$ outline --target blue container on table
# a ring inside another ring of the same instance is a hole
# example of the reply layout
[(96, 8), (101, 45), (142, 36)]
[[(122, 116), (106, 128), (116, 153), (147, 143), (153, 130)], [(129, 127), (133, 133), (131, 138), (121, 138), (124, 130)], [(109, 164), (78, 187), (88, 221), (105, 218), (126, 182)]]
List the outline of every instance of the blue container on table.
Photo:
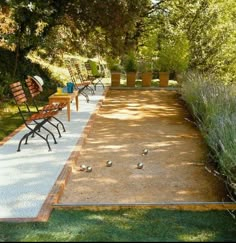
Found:
[(68, 93), (67, 90), (67, 86), (63, 87), (63, 93)]
[(68, 82), (67, 85), (67, 92), (69, 93), (73, 93), (74, 88), (74, 84), (72, 82)]

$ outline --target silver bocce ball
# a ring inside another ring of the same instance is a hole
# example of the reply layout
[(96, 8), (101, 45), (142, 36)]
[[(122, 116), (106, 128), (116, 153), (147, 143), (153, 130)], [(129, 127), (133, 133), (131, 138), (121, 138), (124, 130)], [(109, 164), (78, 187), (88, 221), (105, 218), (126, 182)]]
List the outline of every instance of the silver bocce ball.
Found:
[(143, 163), (141, 162), (140, 161), (137, 165), (138, 170), (139, 169), (142, 169), (143, 167)]
[(80, 170), (83, 171), (87, 169), (87, 166), (83, 164), (81, 165), (80, 166)]
[(107, 160), (106, 162), (106, 166), (109, 167), (113, 166), (112, 165), (112, 161), (111, 160)]
[(142, 155), (147, 155), (148, 153), (148, 149), (144, 149)]
[(87, 166), (86, 170), (87, 172), (91, 172), (92, 171), (92, 167), (91, 166)]

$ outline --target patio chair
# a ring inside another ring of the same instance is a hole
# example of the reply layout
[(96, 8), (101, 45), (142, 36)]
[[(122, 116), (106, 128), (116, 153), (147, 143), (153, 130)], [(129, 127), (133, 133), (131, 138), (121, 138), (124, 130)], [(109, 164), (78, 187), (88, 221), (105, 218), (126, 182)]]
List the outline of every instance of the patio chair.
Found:
[(98, 65), (94, 62), (90, 60), (84, 63), (87, 71), (87, 79), (91, 81), (94, 86), (95, 91), (98, 84), (102, 85), (103, 89), (105, 88), (104, 84), (103, 84), (102, 80), (105, 76), (105, 74), (104, 70), (100, 64)]
[(79, 83), (77, 78), (76, 80), (76, 75), (72, 67), (70, 62), (68, 61), (66, 61), (66, 66), (69, 72), (71, 79), (71, 80), (73, 83), (76, 90), (78, 90), (79, 94), (81, 94), (86, 98), (87, 104), (89, 101), (89, 97), (87, 93), (85, 91), (86, 88), (88, 87), (89, 83), (83, 83), (79, 80), (80, 81)]
[[(33, 138), (35, 134), (42, 138), (47, 144), (49, 151), (51, 151), (51, 148), (48, 140), (50, 135), (51, 135), (54, 141), (54, 144), (58, 144), (53, 133), (47, 128), (44, 125), (52, 119), (57, 113), (55, 110), (47, 111), (33, 112), (28, 103), (28, 99), (27, 98), (24, 90), (20, 81), (11, 84), (10, 85), (10, 89), (12, 93), (19, 112), (25, 125), (29, 130), (20, 140), (19, 142), (17, 151), (19, 152), (23, 141), (24, 139), (26, 144), (28, 143), (28, 139), (31, 135)], [(48, 134), (44, 135), (40, 132), (41, 128), (45, 130)]]
[(94, 88), (90, 86), (94, 84), (89, 80), (85, 78), (81, 70), (79, 63), (73, 60), (72, 61), (72, 62), (74, 66), (77, 73), (78, 78), (82, 84), (86, 86), (85, 89), (89, 90), (93, 96), (95, 93)]
[[(42, 91), (42, 88), (39, 87), (42, 86), (42, 83), (39, 85), (38, 81), (42, 79), (41, 78), (37, 76), (32, 76), (34, 77), (28, 76), (27, 75), (27, 79), (25, 81), (32, 99), (34, 105), (37, 111), (37, 112), (44, 111), (44, 112), (51, 111), (55, 111), (57, 112), (61, 110), (68, 105), (66, 103), (48, 104), (45, 105), (40, 109), (35, 99), (35, 97), (39, 95)], [(52, 126), (56, 127), (59, 135), (60, 138), (61, 136), (61, 134), (59, 129), (59, 125), (61, 125), (64, 133), (66, 130), (63, 123), (57, 118), (56, 117), (52, 117), (57, 123), (56, 125), (52, 122), (50, 120), (48, 121)], [(43, 82), (42, 80), (41, 82)]]

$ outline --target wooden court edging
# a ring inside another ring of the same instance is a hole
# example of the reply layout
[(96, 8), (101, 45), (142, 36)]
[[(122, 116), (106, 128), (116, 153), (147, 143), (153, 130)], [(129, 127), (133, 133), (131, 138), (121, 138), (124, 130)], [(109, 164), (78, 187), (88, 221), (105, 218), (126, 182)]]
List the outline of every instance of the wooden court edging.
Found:
[(163, 203), (148, 203), (126, 204), (108, 204), (110, 203), (104, 204), (81, 204), (72, 203), (70, 204), (54, 204), (53, 207), (55, 209), (72, 209), (89, 210), (93, 211), (108, 210), (117, 210), (125, 208), (138, 208), (142, 209), (157, 208), (163, 209), (184, 210), (197, 211), (218, 210), (235, 210), (236, 208), (236, 203), (228, 203), (206, 202), (196, 202), (174, 203), (176, 202), (171, 203), (167, 203), (163, 202)]

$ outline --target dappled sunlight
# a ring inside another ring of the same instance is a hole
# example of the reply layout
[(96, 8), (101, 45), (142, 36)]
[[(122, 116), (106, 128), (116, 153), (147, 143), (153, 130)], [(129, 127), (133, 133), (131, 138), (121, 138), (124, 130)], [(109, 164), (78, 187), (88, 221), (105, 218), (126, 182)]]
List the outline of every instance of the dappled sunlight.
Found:
[(143, 175), (139, 174), (132, 174), (134, 175), (130, 175), (130, 179), (135, 180), (133, 179), (137, 179), (138, 180), (143, 178)]
[(123, 120), (127, 120), (140, 119), (142, 118), (137, 111), (132, 111), (128, 109), (123, 109), (122, 111), (121, 109), (119, 113), (114, 113), (107, 115), (103, 115), (104, 118), (114, 119)]
[(152, 110), (153, 108), (153, 110), (158, 109), (167, 109), (167, 107), (162, 105), (156, 104), (145, 104), (145, 106), (144, 104), (142, 108), (144, 108), (148, 110), (148, 109)]
[(138, 103), (130, 103), (126, 106), (135, 107), (140, 107), (140, 104)]
[(130, 103), (132, 104), (127, 104), (125, 108), (118, 108), (120, 109), (114, 108), (112, 110), (112, 106), (109, 106), (109, 111), (103, 112), (103, 115), (99, 114), (101, 117), (109, 119), (128, 120), (137, 120), (144, 119), (148, 117), (156, 117), (157, 115), (162, 116), (170, 117), (172, 116), (176, 116), (176, 109), (172, 108), (170, 108), (164, 105), (160, 105), (156, 104), (157, 105), (150, 104), (142, 105), (142, 106), (134, 104)]
[(117, 180), (110, 178), (104, 178), (106, 177), (99, 178), (95, 178), (88, 177), (84, 178), (79, 178), (72, 180), (75, 182), (77, 181), (82, 182), (95, 183), (93, 182), (98, 183), (102, 183), (105, 187), (106, 182), (108, 184), (113, 183), (113, 184), (118, 182)]
[(179, 138), (177, 139), (182, 138), (180, 139), (184, 138), (188, 139), (195, 138), (199, 138), (199, 135), (195, 134), (184, 134), (170, 135), (169, 136), (167, 133), (166, 138), (173, 138), (171, 139), (175, 138)]
[(87, 218), (90, 220), (97, 220), (104, 221), (105, 220), (105, 216), (103, 216), (95, 214), (90, 214), (92, 215), (88, 215)]
[(171, 146), (175, 144), (177, 144), (182, 143), (178, 141), (174, 141), (168, 140), (170, 141), (159, 142), (155, 144), (158, 146), (159, 151), (165, 151), (165, 148)]
[(109, 149), (119, 150), (120, 152), (120, 148), (121, 149), (125, 146), (123, 145), (106, 145), (108, 146), (104, 145), (103, 145), (101, 149), (107, 149), (111, 150)]
[(191, 189), (191, 192), (190, 190), (186, 191), (188, 190), (180, 191), (176, 192), (176, 194), (182, 195), (186, 195), (189, 194), (187, 195), (191, 194), (193, 195), (194, 194), (198, 194), (199, 192), (200, 191), (196, 190), (195, 191)]
[(195, 165), (199, 166), (203, 166), (204, 165), (204, 161), (200, 161), (196, 162), (183, 162), (180, 164), (184, 166), (187, 165), (193, 166), (191, 165), (197, 166)]
[(187, 242), (214, 242), (216, 237), (216, 232), (214, 231), (207, 230), (204, 230), (200, 231), (194, 231), (194, 233), (183, 234), (179, 234), (178, 238), (179, 238), (180, 241)]
[(125, 120), (143, 120), (143, 121), (147, 118), (152, 117), (154, 118), (158, 116), (163, 117), (174, 117), (178, 115), (180, 111), (178, 110), (180, 109), (179, 104), (174, 101), (171, 105), (163, 103), (161, 99), (159, 99), (158, 94), (160, 94), (160, 91), (151, 93), (143, 92), (143, 95), (139, 95), (138, 91), (130, 91), (127, 98), (127, 92), (123, 97), (124, 91), (115, 91), (110, 93), (105, 101), (101, 110), (100, 115), (104, 118), (110, 119)]
[[(199, 161), (204, 161), (205, 151), (197, 128), (185, 120), (186, 112), (178, 103), (174, 92), (170, 93), (165, 91), (145, 92), (134, 90), (125, 91), (111, 90), (98, 113), (76, 164), (82, 164), (90, 165), (93, 169), (91, 173), (83, 172), (74, 172), (70, 183), (66, 187), (64, 196), (66, 201), (89, 203), (99, 202), (120, 203), (154, 203), (173, 202), (182, 203), (189, 202), (216, 201), (222, 200), (224, 192), (218, 194), (216, 178), (211, 178)], [(105, 166), (107, 159), (112, 161), (112, 167)], [(145, 147), (150, 151), (144, 156), (142, 152)], [(140, 170), (136, 164), (143, 162), (143, 166)], [(211, 185), (215, 185), (210, 192)]]
[(204, 164), (204, 162), (200, 161), (198, 162), (181, 162), (177, 164), (176, 163), (170, 164), (167, 166), (170, 168), (174, 168), (179, 167), (183, 166), (181, 167), (192, 166), (203, 166)]
[(184, 155), (189, 154), (189, 151), (184, 151), (179, 153), (181, 154), (179, 155)]

